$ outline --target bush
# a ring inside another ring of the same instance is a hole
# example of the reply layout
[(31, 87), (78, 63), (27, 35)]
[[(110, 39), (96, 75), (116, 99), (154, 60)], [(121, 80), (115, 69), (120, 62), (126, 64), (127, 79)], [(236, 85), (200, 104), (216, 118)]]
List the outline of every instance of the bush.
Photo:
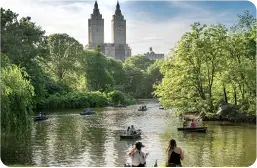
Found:
[(112, 103), (115, 104), (126, 104), (125, 101), (125, 94), (123, 92), (116, 90), (113, 91), (109, 93), (108, 94), (109, 98), (110, 97)]
[(128, 105), (136, 104), (136, 99), (131, 96), (132, 95), (125, 94), (125, 104)]
[(103, 107), (109, 104), (108, 100), (105, 94), (102, 93), (97, 91), (98, 92), (70, 92), (66, 94), (59, 94), (59, 93), (52, 95), (49, 96), (45, 101), (40, 103), (40, 107), (43, 108), (53, 109), (60, 108), (78, 108), (97, 107)]

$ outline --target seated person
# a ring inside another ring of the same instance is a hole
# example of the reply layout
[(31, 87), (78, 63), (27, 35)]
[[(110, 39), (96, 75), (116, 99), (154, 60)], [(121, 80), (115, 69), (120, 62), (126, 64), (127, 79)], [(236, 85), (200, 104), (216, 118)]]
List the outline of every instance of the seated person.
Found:
[(196, 126), (200, 126), (200, 124), (199, 120), (197, 120), (195, 121), (196, 125)]
[(196, 122), (193, 120), (192, 119), (191, 127), (196, 127)]
[(131, 134), (136, 134), (136, 131), (133, 125), (131, 125)]
[(39, 117), (43, 117), (43, 115), (41, 111), (39, 114)]
[(131, 135), (131, 131), (130, 127), (128, 127), (126, 133), (128, 134), (126, 135)]
[(184, 119), (183, 121), (183, 125), (184, 127), (188, 126), (188, 122)]

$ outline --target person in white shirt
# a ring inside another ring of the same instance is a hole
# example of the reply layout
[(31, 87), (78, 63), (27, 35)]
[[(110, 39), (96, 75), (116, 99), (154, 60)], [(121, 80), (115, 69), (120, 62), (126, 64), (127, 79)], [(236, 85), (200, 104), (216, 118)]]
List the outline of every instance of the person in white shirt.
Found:
[(141, 148), (145, 146), (140, 142), (138, 142), (135, 144), (135, 148), (133, 148), (129, 154), (129, 155), (132, 159), (132, 167), (146, 167), (146, 159), (148, 155), (148, 153), (145, 154), (145, 153), (141, 151)]
[(131, 125), (131, 130), (130, 128), (131, 134), (136, 134), (136, 131), (133, 125)]

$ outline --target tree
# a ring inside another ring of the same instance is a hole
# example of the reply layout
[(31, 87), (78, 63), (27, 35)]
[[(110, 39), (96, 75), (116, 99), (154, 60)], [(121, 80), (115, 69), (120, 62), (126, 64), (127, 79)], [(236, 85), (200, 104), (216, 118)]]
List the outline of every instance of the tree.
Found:
[(36, 57), (44, 57), (47, 51), (46, 46), (46, 42), (45, 31), (42, 30), (41, 27), (32, 22), (30, 17), (23, 17), (18, 21), (18, 14), (15, 13), (8, 9), (8, 10), (1, 8), (1, 52), (7, 54), (10, 60), (13, 64), (24, 66), (28, 68)]
[(125, 71), (123, 67), (123, 65), (121, 61), (119, 60), (115, 60), (111, 58), (107, 58), (108, 70), (112, 76), (114, 81), (114, 85), (116, 86), (120, 86), (124, 83)]
[[(194, 23), (192, 26), (191, 32), (187, 33), (182, 37), (177, 46), (171, 59), (166, 63), (162, 66), (161, 70), (164, 75), (164, 79), (163, 79), (161, 84), (157, 86), (156, 94), (162, 98), (163, 104), (167, 106), (180, 108), (184, 111), (204, 111), (202, 110), (212, 111), (214, 110), (212, 92), (215, 74), (217, 73), (218, 65), (217, 67), (219, 61), (222, 56), (219, 52), (222, 49), (218, 44), (222, 45), (222, 40), (225, 41), (224, 35), (224, 30), (222, 26), (213, 26), (207, 29), (206, 25), (200, 25), (200, 23)], [(217, 33), (223, 33), (222, 35)]]
[(114, 83), (114, 80), (111, 74), (108, 70), (108, 62), (106, 56), (105, 56), (100, 52), (96, 50), (94, 51), (89, 51), (91, 50), (85, 52), (87, 53), (85, 54), (87, 63), (86, 70), (86, 72), (87, 82), (89, 90), (94, 91), (98, 90), (102, 91), (106, 91), (113, 87)]
[(84, 54), (83, 45), (81, 44), (75, 39), (66, 34), (53, 34), (49, 36), (48, 37), (49, 57), (48, 57), (46, 65), (50, 68), (53, 73), (57, 76), (59, 80), (63, 79), (65, 75), (69, 72), (79, 71), (82, 66), (81, 64), (82, 58), (82, 57), (86, 55)]
[(140, 69), (145, 71), (149, 65), (150, 67), (151, 63), (152, 65), (154, 61), (149, 59), (144, 56), (140, 55), (136, 55), (138, 56), (133, 56), (128, 58), (127, 60), (126, 58), (125, 64), (128, 65), (135, 66)]
[(194, 23), (190, 32), (184, 34), (175, 48), (173, 48), (171, 58), (161, 66), (161, 72), (164, 76), (161, 83), (155, 87), (155, 95), (161, 98), (162, 104), (168, 107), (175, 107), (184, 112), (190, 111), (193, 112), (215, 112), (221, 101), (233, 103), (244, 112), (248, 111), (251, 113), (256, 110), (255, 100), (256, 88), (256, 64), (255, 60), (256, 54), (256, 32), (255, 28), (256, 24), (256, 20), (247, 12), (243, 16), (239, 15), (239, 22), (229, 30), (222, 24), (213, 25), (208, 27), (199, 23)]
[(144, 71), (140, 69), (129, 64), (129, 65), (126, 64), (124, 65), (125, 73), (124, 88), (125, 92), (132, 95), (136, 97), (140, 97), (141, 93), (142, 95), (143, 90), (140, 89), (143, 87)]
[(15, 65), (9, 65), (11, 66), (3, 67), (1, 69), (1, 116), (2, 120), (1, 121), (1, 125), (2, 131), (7, 132), (11, 130), (18, 129), (22, 129), (22, 127), (26, 127), (31, 120), (30, 121), (30, 116), (32, 113), (32, 105), (34, 93), (34, 89), (29, 80), (25, 79), (24, 76), (27, 76), (26, 72), (22, 70), (22, 69)]
[(47, 49), (45, 32), (41, 28), (31, 21), (31, 17), (23, 17), (18, 21), (18, 14), (15, 13), (8, 9), (8, 10), (1, 8), (1, 53), (2, 57), (1, 64), (8, 59), (8, 65), (15, 64), (24, 70), (22, 70), (22, 74), (28, 74), (23, 76), (25, 79), (30, 81), (34, 88), (35, 95), (33, 101), (34, 101), (34, 105), (45, 97), (47, 93), (44, 82), (49, 80), (46, 75), (45, 77), (41, 68), (38, 64), (38, 60), (44, 60), (47, 56)]

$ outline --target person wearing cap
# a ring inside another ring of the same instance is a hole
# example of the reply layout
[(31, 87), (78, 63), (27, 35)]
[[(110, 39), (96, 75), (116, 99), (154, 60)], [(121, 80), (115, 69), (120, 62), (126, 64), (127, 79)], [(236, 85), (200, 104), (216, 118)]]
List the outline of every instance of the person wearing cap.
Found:
[(140, 142), (138, 142), (135, 144), (135, 148), (133, 148), (129, 154), (129, 155), (132, 159), (132, 167), (146, 167), (146, 159), (148, 155), (148, 153), (145, 154), (145, 153), (141, 151), (142, 147), (146, 147)]

